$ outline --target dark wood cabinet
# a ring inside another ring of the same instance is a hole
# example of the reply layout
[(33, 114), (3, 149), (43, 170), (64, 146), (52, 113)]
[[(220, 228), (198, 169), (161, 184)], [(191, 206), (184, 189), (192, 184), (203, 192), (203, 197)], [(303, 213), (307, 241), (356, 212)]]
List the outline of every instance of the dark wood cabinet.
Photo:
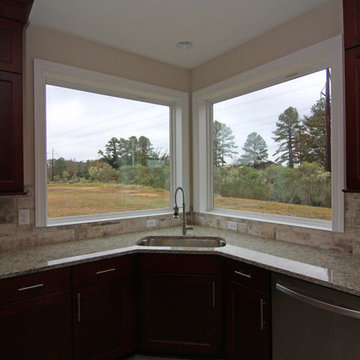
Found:
[(70, 269), (62, 269), (0, 281), (0, 357), (4, 360), (26, 360), (71, 359), (72, 348), (71, 335), (71, 306), (70, 283)]
[(360, 43), (360, 0), (343, 0), (344, 24), (344, 38), (345, 50), (359, 45)]
[(20, 74), (22, 73), (22, 34), (23, 28), (22, 24), (16, 21), (0, 17), (0, 45), (1, 43), (0, 52), (0, 69), (4, 71), (13, 72)]
[(115, 359), (138, 352), (154, 355), (163, 355), (202, 358), (223, 358), (231, 360), (262, 360), (271, 359), (270, 278), (269, 272), (251, 265), (211, 255), (155, 254), (129, 255), (77, 265), (61, 269), (36, 273), (0, 281), (0, 358), (5, 360), (26, 359)]
[(360, 191), (360, 46), (346, 51), (345, 65), (346, 81), (345, 85), (346, 97), (346, 140), (347, 164), (347, 190)]
[(22, 147), (23, 130), (22, 121), (22, 75), (8, 72), (0, 71), (0, 160), (0, 192), (10, 193), (23, 192), (23, 158)]
[(344, 20), (344, 31), (345, 55), (345, 87), (346, 109), (346, 191), (360, 192), (360, 0), (343, 0)]
[(0, 107), (0, 194), (20, 194), (24, 192), (23, 177), (23, 127), (22, 76), (23, 52), (23, 29), (32, 6), (33, 0), (24, 0), (20, 1), (6, 0), (0, 0)]
[(141, 315), (141, 351), (147, 353), (177, 355), (204, 356), (217, 356), (220, 350), (221, 326), (221, 295), (220, 283), (218, 275), (218, 260), (215, 256), (171, 255), (142, 255), (141, 260), (141, 299), (140, 303)]
[(134, 295), (136, 274), (135, 257), (127, 256), (114, 259), (99, 261), (74, 267), (73, 271), (74, 335), (74, 358), (79, 359), (114, 359), (134, 350), (136, 338), (136, 300)]
[(271, 312), (269, 291), (270, 287), (270, 274), (265, 270), (259, 269), (250, 265), (228, 260), (224, 260), (224, 297), (225, 349), (226, 358), (232, 360), (262, 360), (271, 359), (271, 335), (270, 312)]

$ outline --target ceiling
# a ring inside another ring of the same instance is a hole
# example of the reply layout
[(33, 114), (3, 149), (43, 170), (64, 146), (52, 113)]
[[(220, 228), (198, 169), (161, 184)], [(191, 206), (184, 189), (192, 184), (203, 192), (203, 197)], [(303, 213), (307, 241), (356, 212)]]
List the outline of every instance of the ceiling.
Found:
[[(35, 0), (30, 17), (30, 23), (99, 42), (110, 46), (158, 60), (185, 68), (191, 69), (223, 53), (263, 34), (279, 25), (291, 20), (325, 3), (330, 0), (144, 0)], [(176, 48), (176, 43), (183, 40), (190, 40), (194, 46), (188, 50)]]

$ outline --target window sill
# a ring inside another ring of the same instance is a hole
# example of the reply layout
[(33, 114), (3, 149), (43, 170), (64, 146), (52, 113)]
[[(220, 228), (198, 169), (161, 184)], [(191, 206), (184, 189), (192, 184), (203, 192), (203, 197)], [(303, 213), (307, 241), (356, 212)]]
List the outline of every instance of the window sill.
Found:
[(119, 220), (132, 219), (136, 219), (153, 216), (164, 215), (168, 215), (172, 214), (171, 209), (158, 209), (154, 210), (144, 210), (127, 212), (111, 213), (96, 214), (76, 216), (59, 217), (53, 218), (48, 218), (46, 227), (50, 227), (66, 225), (72, 225), (88, 223), (101, 222), (106, 222)]
[(332, 221), (328, 220), (322, 220), (316, 219), (295, 217), (289, 216), (270, 214), (264, 214), (260, 213), (250, 212), (231, 210), (225, 209), (215, 208), (204, 213), (209, 215), (224, 217), (230, 217), (241, 220), (246, 220), (263, 222), (276, 224), (283, 225), (300, 227), (318, 230), (332, 231)]

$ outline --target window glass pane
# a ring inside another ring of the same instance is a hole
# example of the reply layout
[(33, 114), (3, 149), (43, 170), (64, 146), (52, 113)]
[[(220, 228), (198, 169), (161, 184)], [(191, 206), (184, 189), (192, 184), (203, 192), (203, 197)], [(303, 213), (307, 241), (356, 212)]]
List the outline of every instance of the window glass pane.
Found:
[(170, 110), (168, 106), (126, 99), (51, 85), (46, 85), (47, 145), (47, 188), (48, 218), (69, 216), (164, 208), (170, 208), (169, 185), (170, 181), (169, 168), (169, 118)]
[(321, 71), (218, 103), (213, 104), (213, 131), (214, 191), (214, 207), (221, 208), (320, 219), (331, 220), (330, 115), (330, 69)]

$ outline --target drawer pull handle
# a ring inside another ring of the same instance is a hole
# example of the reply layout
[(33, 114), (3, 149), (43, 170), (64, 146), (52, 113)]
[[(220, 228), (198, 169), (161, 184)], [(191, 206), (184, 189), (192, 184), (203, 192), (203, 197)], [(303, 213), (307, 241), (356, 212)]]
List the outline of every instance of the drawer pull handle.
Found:
[(38, 288), (44, 286), (44, 285), (45, 284), (42, 283), (38, 284), (30, 286), (19, 288), (18, 287), (18, 291), (24, 291), (33, 289)]
[(115, 271), (117, 269), (115, 268), (111, 268), (109, 269), (98, 271), (97, 270), (96, 275), (102, 274)]
[(212, 304), (213, 308), (217, 307), (216, 306), (216, 284), (214, 280), (213, 282), (213, 288), (212, 301), (213, 299)]
[(261, 330), (264, 330), (264, 325), (267, 323), (264, 320), (264, 306), (266, 303), (262, 298), (260, 301), (260, 326)]
[(242, 276), (250, 279), (252, 278), (251, 274), (247, 274), (240, 271), (234, 271), (234, 273), (235, 273)]
[(79, 292), (77, 295), (77, 303), (78, 307), (77, 311), (78, 309), (77, 315), (77, 319), (80, 324), (81, 320), (81, 296)]

